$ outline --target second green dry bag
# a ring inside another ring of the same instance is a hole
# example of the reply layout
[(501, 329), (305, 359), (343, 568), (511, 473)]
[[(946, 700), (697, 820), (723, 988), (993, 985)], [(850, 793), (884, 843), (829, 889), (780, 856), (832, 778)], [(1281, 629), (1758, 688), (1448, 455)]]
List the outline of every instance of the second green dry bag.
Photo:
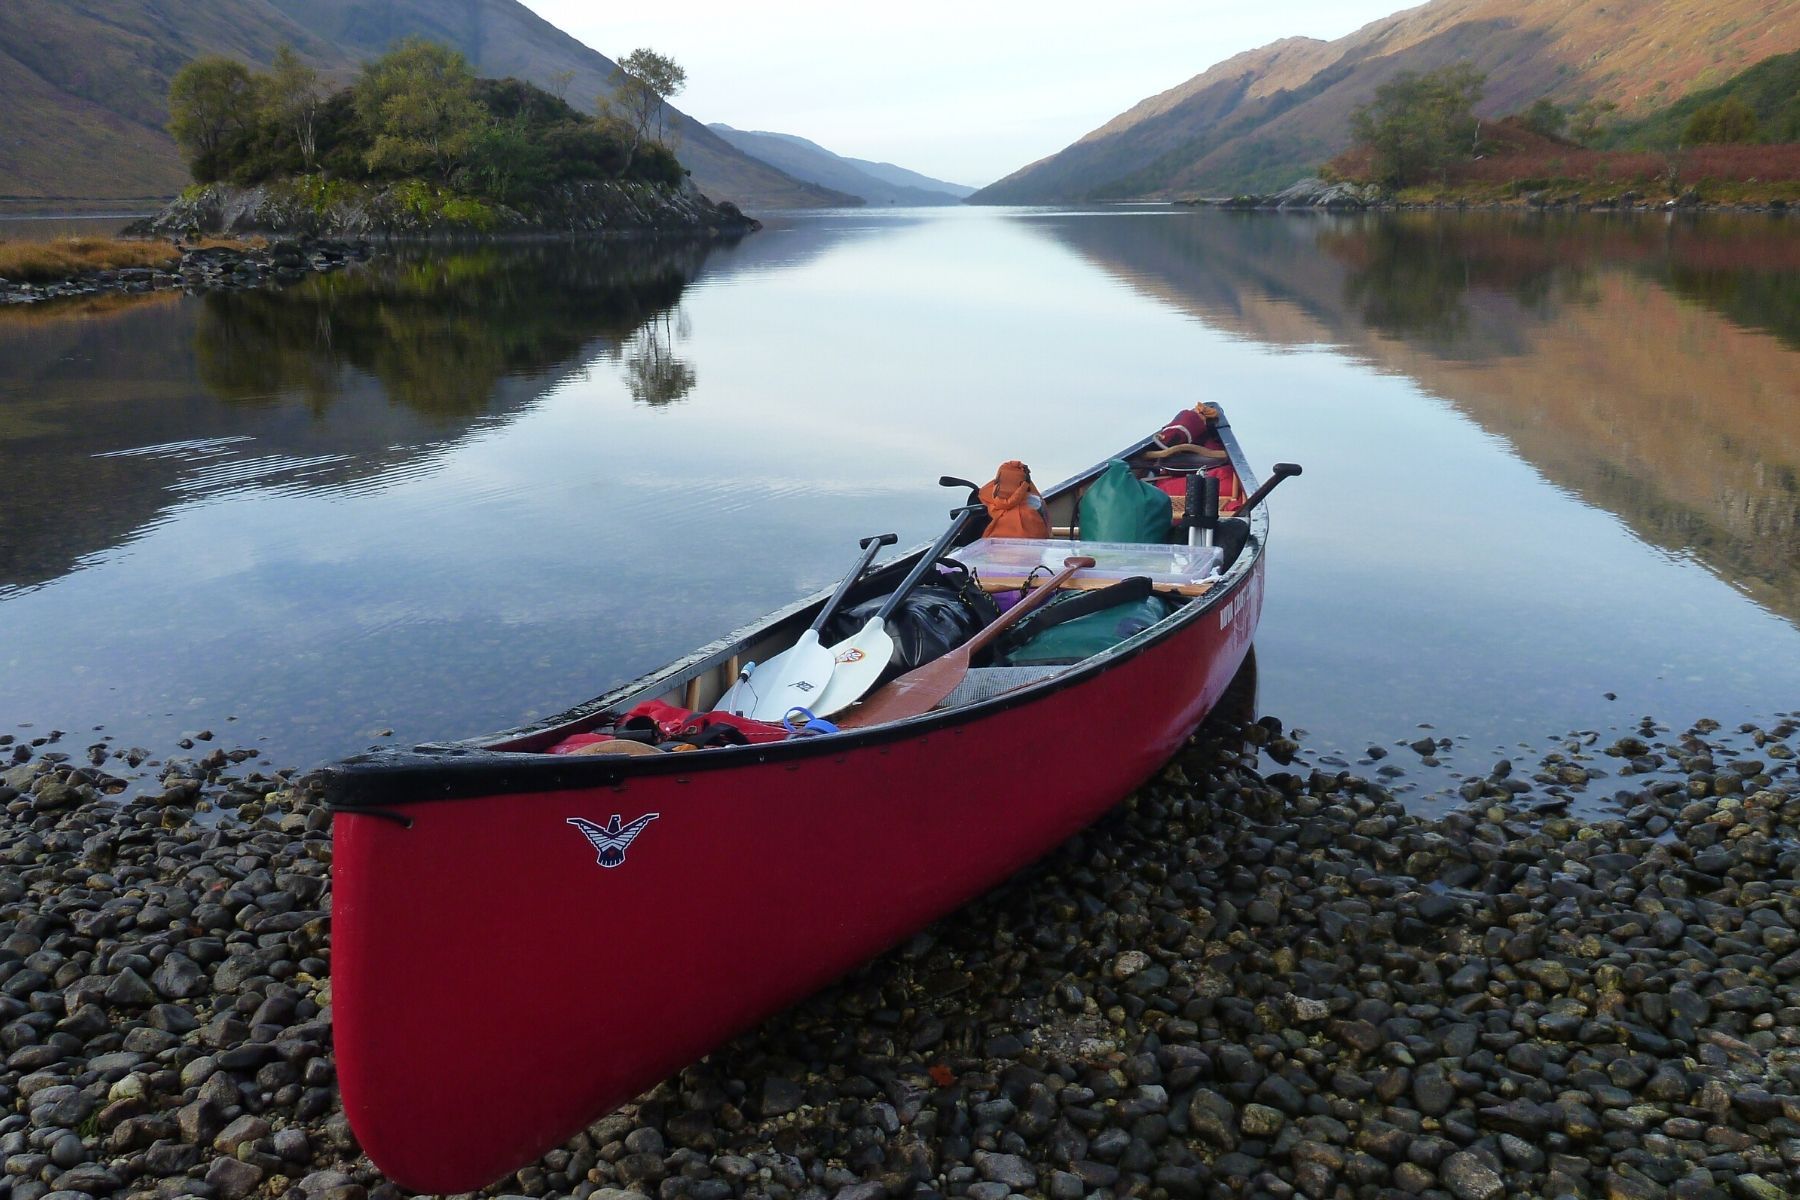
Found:
[(1135, 478), (1125, 462), (1116, 459), (1111, 461), (1085, 492), (1079, 504), (1078, 516), (1081, 541), (1161, 544), (1166, 542), (1171, 525), (1171, 506), (1168, 494)]

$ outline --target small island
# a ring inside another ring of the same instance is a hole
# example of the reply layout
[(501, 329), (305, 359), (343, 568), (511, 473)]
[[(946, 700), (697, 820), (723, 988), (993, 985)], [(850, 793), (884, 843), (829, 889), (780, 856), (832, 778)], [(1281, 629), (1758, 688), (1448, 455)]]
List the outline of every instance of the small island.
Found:
[(87, 237), (0, 246), (0, 306), (119, 293), (259, 287), (364, 262), (387, 240), (523, 239), (578, 236), (737, 237), (761, 227), (730, 201), (716, 203), (700, 193), (664, 136), (665, 102), (685, 81), (685, 71), (662, 55), (643, 48), (622, 59), (616, 96), (585, 116), (559, 96), (519, 79), (479, 79), (460, 52), (415, 37), (365, 65), (353, 85), (335, 90), (285, 46), (264, 73), (221, 55), (193, 60), (170, 83), (170, 127), (195, 182), (155, 215), (128, 226), (119, 238)]
[(470, 237), (634, 233), (710, 236), (741, 234), (759, 226), (728, 201), (716, 204), (699, 193), (662, 135), (663, 101), (685, 78), (679, 67), (650, 51), (638, 51), (621, 66), (620, 106), (585, 116), (560, 97), (519, 79), (479, 79), (461, 53), (431, 42), (413, 38), (365, 65), (353, 85), (335, 91), (285, 47), (265, 74), (223, 57), (198, 58), (176, 75), (170, 89), (171, 128), (196, 184), (131, 233), (186, 236), (253, 233), (329, 238)]

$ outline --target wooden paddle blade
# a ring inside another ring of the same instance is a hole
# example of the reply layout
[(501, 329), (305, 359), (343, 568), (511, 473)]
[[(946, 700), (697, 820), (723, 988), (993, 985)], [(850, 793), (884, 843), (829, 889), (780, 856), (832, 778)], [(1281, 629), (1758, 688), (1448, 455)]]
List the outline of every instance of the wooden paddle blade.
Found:
[(840, 728), (859, 728), (903, 719), (932, 710), (954, 691), (968, 674), (970, 655), (966, 644), (894, 680), (874, 693), (860, 705), (836, 719)]

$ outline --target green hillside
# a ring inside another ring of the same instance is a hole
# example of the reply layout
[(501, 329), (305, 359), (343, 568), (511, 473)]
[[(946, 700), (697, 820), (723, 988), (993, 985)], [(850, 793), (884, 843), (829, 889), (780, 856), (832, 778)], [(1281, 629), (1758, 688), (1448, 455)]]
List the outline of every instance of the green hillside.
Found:
[(1607, 145), (1616, 148), (1643, 149), (1667, 149), (1680, 145), (1685, 128), (1697, 110), (1731, 99), (1742, 101), (1757, 115), (1758, 142), (1800, 142), (1800, 51), (1768, 58), (1722, 84), (1689, 95), (1669, 106), (1638, 121), (1621, 124), (1607, 137)]
[(1427, 0), (1329, 43), (1295, 36), (1236, 56), (1138, 104), (1058, 153), (1024, 167), (972, 196), (969, 202), (1019, 204), (1134, 198), (1169, 198), (1272, 191), (1307, 174), (1351, 145), (1350, 114), (1402, 73), (1421, 74), (1464, 61), (1485, 74), (1487, 87), (1476, 113), (1487, 120), (1517, 113), (1544, 97), (1568, 109), (1590, 101), (1612, 102), (1622, 119), (1638, 120), (1695, 90), (1774, 56), (1800, 52), (1800, 4), (1747, 0), (1613, 0), (1581, 4), (1568, 0)]

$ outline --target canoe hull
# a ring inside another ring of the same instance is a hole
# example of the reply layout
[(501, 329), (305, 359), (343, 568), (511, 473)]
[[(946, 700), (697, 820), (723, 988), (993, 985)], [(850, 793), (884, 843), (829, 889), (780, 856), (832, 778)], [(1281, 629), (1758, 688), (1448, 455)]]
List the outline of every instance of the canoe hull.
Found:
[(408, 826), (379, 813), (339, 811), (335, 824), (333, 1014), (344, 1106), (366, 1153), (392, 1179), (417, 1191), (454, 1192), (477, 1189), (542, 1154), (612, 1108), (1002, 880), (1078, 831), (1155, 773), (1220, 699), (1246, 655), (1262, 610), (1262, 554), (1225, 594), (1141, 647), (1009, 703), (983, 705), (955, 722), (924, 722), (908, 737), (821, 739), (802, 754), (617, 780), (606, 785), (447, 799), (407, 807)]

